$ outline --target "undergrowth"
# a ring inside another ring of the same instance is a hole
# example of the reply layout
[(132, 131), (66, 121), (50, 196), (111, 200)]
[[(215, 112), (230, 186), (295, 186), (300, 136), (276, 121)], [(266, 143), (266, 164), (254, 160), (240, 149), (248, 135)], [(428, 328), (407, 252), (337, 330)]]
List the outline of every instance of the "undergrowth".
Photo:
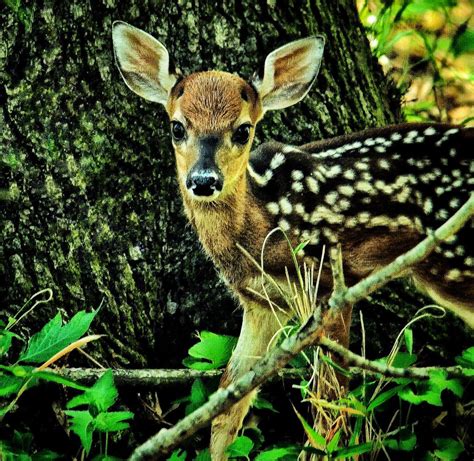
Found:
[[(36, 293), (12, 318), (0, 319), (0, 417), (2, 432), (6, 437), (0, 440), (0, 460), (43, 460), (64, 459), (64, 455), (48, 450), (37, 450), (31, 432), (21, 432), (9, 423), (9, 414), (15, 411), (21, 403), (21, 397), (25, 392), (43, 382), (52, 382), (78, 392), (59, 412), (67, 417), (66, 430), (77, 436), (78, 440), (71, 436), (71, 446), (77, 445), (77, 459), (111, 460), (119, 459), (109, 455), (109, 434), (127, 429), (134, 414), (129, 411), (112, 411), (118, 396), (111, 370), (104, 370), (104, 374), (90, 387), (82, 385), (49, 369), (62, 357), (92, 341), (97, 340), (100, 336), (86, 334), (99, 309), (90, 312), (79, 311), (69, 321), (64, 322), (59, 312), (38, 332), (26, 339), (15, 331), (22, 319), (40, 305), (52, 301), (52, 291), (48, 289)], [(13, 346), (14, 340), (23, 344), (19, 353), (15, 353)]]

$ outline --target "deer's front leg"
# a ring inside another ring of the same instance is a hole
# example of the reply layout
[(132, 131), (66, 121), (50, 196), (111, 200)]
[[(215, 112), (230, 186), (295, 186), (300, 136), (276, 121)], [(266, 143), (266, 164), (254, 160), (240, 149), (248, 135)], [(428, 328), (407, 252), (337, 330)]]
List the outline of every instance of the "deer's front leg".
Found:
[[(243, 322), (237, 345), (229, 362), (220, 383), (220, 387), (226, 387), (251, 369), (254, 363), (265, 354), (268, 346), (274, 337), (276, 332), (286, 323), (288, 317), (281, 315), (279, 320), (268, 306), (263, 307), (255, 303), (244, 304)], [(215, 418), (212, 424), (211, 446), (210, 448), (212, 461), (222, 461), (227, 459), (225, 452), (227, 446), (233, 442), (254, 397), (257, 391), (254, 391), (227, 411)]]

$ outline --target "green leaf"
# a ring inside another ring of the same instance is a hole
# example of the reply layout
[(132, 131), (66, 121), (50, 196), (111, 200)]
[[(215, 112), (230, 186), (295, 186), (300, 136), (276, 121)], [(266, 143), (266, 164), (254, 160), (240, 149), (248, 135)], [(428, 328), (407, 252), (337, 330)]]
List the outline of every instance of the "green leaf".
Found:
[(254, 445), (253, 441), (249, 437), (243, 436), (238, 436), (233, 443), (228, 446), (226, 450), (226, 454), (228, 454), (230, 458), (237, 458), (241, 457), (248, 458), (249, 455)]
[(306, 434), (312, 446), (319, 449), (326, 447), (326, 442), (325, 438), (316, 431), (304, 418), (298, 411), (294, 408), (295, 413), (302, 424)]
[(236, 343), (236, 338), (229, 336), (219, 335), (206, 331), (202, 331), (199, 336), (200, 341), (189, 349), (188, 354), (191, 356), (182, 361), (186, 367), (199, 370), (204, 370), (217, 369), (222, 367), (228, 362)]
[(129, 428), (129, 423), (125, 421), (134, 418), (134, 413), (127, 411), (117, 411), (115, 412), (105, 412), (99, 413), (95, 419), (94, 424), (96, 429), (102, 432), (113, 432), (123, 430)]
[(394, 396), (399, 394), (399, 393), (406, 385), (407, 384), (403, 384), (394, 387), (378, 395), (375, 399), (370, 402), (367, 408), (367, 411), (371, 411), (375, 409), (380, 406), (388, 400)]
[(0, 397), (7, 397), (18, 392), (22, 386), (24, 382), (24, 378), (20, 378), (12, 375), (0, 374)]
[(180, 449), (176, 450), (175, 450), (167, 460), (168, 461), (186, 461), (187, 452)]
[(472, 346), (462, 352), (462, 355), (455, 358), (456, 362), (463, 367), (466, 368), (474, 369), (474, 346)]
[(413, 330), (409, 328), (406, 328), (404, 331), (404, 337), (407, 350), (410, 355), (414, 354), (413, 353)]
[(470, 53), (474, 52), (474, 30), (468, 27), (466, 22), (465, 25), (460, 26), (460, 33), (456, 33), (453, 39), (451, 46), (454, 55), (458, 56), (465, 53)]
[(34, 372), (32, 376), (36, 379), (41, 379), (63, 385), (72, 388), (83, 391), (88, 390), (87, 386), (82, 385), (70, 379), (53, 372), (41, 371), (39, 372)]
[(92, 387), (84, 391), (84, 393), (75, 397), (68, 402), (66, 406), (68, 408), (75, 408), (81, 405), (90, 405), (96, 408), (98, 412), (105, 412), (114, 404), (118, 396), (118, 392), (114, 384), (113, 375), (112, 370), (108, 369), (97, 381)]
[(55, 452), (48, 450), (43, 450), (37, 453), (35, 453), (32, 457), (32, 461), (51, 461), (61, 459), (65, 458), (61, 455)]
[(425, 402), (437, 406), (442, 406), (441, 393), (445, 390), (449, 390), (459, 397), (463, 396), (464, 389), (460, 380), (458, 379), (447, 379), (447, 372), (443, 370), (436, 370), (430, 373), (430, 377), (426, 382), (417, 382), (417, 389), (418, 393), (416, 393), (410, 388), (402, 389), (399, 394), (400, 398), (416, 405)]
[(211, 458), (211, 456), (208, 448), (204, 450), (200, 451), (197, 455), (194, 461), (212, 461)]
[(51, 321), (46, 324), (40, 332), (32, 336), (25, 351), (20, 356), (18, 362), (38, 363), (42, 363), (48, 360), (55, 354), (85, 334), (89, 327), (98, 310), (88, 313), (84, 311), (77, 312), (72, 319), (64, 325), (62, 325), (61, 315), (58, 313)]
[(349, 445), (354, 445), (361, 435), (364, 422), (367, 418), (359, 416), (357, 418), (356, 416), (356, 421), (354, 427), (349, 443)]
[(408, 430), (404, 430), (399, 433), (399, 437), (395, 439), (387, 439), (383, 440), (383, 444), (387, 447), (394, 450), (401, 451), (406, 451), (411, 452), (415, 448), (417, 440), (416, 434), (413, 432)]
[[(255, 461), (276, 461), (281, 460), (287, 458), (292, 459), (296, 459), (301, 451), (301, 448), (293, 446), (287, 447), (278, 447), (263, 451), (255, 459)], [(288, 458), (291, 456), (293, 458)]]
[(196, 379), (193, 383), (191, 388), (191, 392), (188, 398), (187, 397), (188, 404), (185, 408), (185, 416), (191, 413), (202, 405), (207, 402), (210, 392), (205, 385), (201, 379)]
[(117, 457), (105, 454), (99, 454), (92, 459), (92, 461), (123, 461), (123, 458), (117, 458)]
[(18, 338), (18, 335), (10, 331), (4, 330), (0, 332), (0, 357), (1, 357), (7, 353), (11, 345), (12, 341), (14, 337)]
[(402, 352), (398, 352), (396, 355), (394, 360), (392, 364), (393, 367), (402, 368), (407, 368), (414, 364), (415, 363), (417, 359), (417, 355), (415, 354)]
[(259, 395), (257, 395), (252, 404), (254, 408), (263, 410), (267, 410), (271, 411), (275, 413), (280, 413), (274, 407), (271, 402)]
[(93, 422), (94, 418), (89, 411), (76, 411), (68, 410), (64, 413), (70, 417), (69, 423), (70, 425), (70, 429), (80, 438), (82, 446), (88, 455), (91, 448), (93, 432)]
[(306, 241), (301, 242), (293, 249), (292, 250), (294, 256), (295, 254), (295, 256), (302, 250), (310, 243), (310, 240), (306, 240)]
[(342, 428), (341, 427), (334, 435), (327, 445), (327, 450), (330, 454), (331, 453), (337, 449), (342, 432)]
[(359, 455), (370, 452), (374, 449), (375, 445), (375, 441), (365, 443), (351, 446), (336, 451), (331, 454), (333, 459), (339, 459), (348, 458), (354, 456)]
[(412, 0), (408, 5), (404, 12), (403, 16), (407, 18), (418, 15), (420, 15), (432, 10), (436, 10), (450, 7), (455, 6), (457, 0)]
[(463, 445), (460, 441), (449, 438), (439, 438), (434, 440), (435, 442), (438, 448), (438, 449), (434, 451), (435, 455), (444, 460), (456, 460), (459, 456), (465, 450)]

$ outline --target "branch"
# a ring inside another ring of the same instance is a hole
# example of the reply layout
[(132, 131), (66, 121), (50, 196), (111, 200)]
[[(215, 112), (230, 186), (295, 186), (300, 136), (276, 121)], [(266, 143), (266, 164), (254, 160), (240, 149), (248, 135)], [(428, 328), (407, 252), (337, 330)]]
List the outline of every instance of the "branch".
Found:
[[(204, 371), (200, 370), (182, 369), (112, 369), (115, 383), (122, 386), (142, 386), (151, 387), (182, 384), (190, 382), (196, 379), (207, 379), (221, 376), (224, 370), (208, 370)], [(85, 384), (90, 384), (94, 382), (104, 373), (105, 369), (95, 368), (64, 368), (52, 371), (70, 379), (78, 381)], [(294, 379), (302, 377), (306, 371), (306, 369), (281, 369), (274, 378)]]
[[(133, 452), (130, 460), (135, 461), (153, 459), (166, 454), (200, 429), (207, 425), (215, 417), (228, 409), (254, 389), (263, 383), (306, 347), (321, 339), (323, 332), (323, 323), (319, 309), (295, 334), (287, 338), (278, 346), (257, 362), (254, 367), (235, 382), (224, 389), (220, 389), (210, 396), (208, 402), (183, 419), (174, 426), (168, 429), (163, 429), (140, 446)], [(442, 241), (448, 238), (460, 229), (469, 218), (474, 215), (474, 193), (467, 202), (444, 224), (411, 250), (397, 258), (390, 264), (348, 289), (332, 293), (328, 303), (330, 307), (325, 316), (325, 322), (333, 320), (347, 304), (353, 304), (362, 299), (392, 279), (403, 270), (421, 261)]]
[(390, 366), (380, 362), (367, 359), (360, 355), (354, 353), (342, 346), (338, 343), (326, 337), (322, 337), (318, 344), (343, 358), (350, 364), (355, 365), (349, 368), (351, 375), (358, 375), (367, 370), (370, 374), (382, 375), (386, 377), (421, 379), (430, 379), (430, 374), (434, 371), (445, 371), (449, 377), (464, 377), (466, 376), (461, 366), (441, 367), (419, 367), (401, 368)]

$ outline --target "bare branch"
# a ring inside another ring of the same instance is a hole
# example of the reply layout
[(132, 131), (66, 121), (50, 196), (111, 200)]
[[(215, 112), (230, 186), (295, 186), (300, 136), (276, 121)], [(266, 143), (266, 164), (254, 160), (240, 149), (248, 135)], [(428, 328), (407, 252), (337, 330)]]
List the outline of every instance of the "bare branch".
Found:
[(420, 367), (400, 368), (391, 366), (375, 361), (367, 359), (360, 355), (354, 353), (337, 343), (323, 336), (317, 344), (337, 354), (345, 359), (350, 364), (355, 365), (349, 368), (350, 373), (353, 375), (361, 374), (364, 370), (378, 375), (382, 375), (386, 377), (422, 379), (428, 379), (433, 371), (445, 371), (449, 377), (465, 377), (462, 366), (442, 367)]

